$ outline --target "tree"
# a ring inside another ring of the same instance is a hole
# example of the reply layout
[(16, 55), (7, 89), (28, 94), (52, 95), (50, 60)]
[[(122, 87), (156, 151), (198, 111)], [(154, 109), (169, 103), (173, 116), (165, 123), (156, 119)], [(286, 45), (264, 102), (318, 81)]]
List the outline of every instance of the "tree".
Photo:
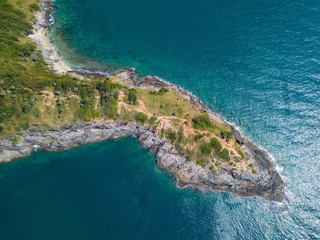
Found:
[(140, 112), (136, 114), (135, 118), (137, 122), (141, 122), (143, 125), (148, 118), (149, 117), (145, 114)]
[(129, 104), (135, 104), (137, 101), (137, 97), (136, 90), (134, 89), (130, 89), (129, 92), (128, 98)]
[(195, 128), (200, 129), (205, 129), (213, 127), (213, 124), (210, 118), (208, 113), (205, 113), (192, 119), (193, 125)]

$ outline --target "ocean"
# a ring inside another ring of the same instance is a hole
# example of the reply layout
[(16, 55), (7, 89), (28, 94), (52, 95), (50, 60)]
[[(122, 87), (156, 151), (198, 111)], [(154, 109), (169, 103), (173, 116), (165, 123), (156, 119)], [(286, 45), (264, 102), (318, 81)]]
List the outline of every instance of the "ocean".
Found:
[(284, 202), (279, 204), (259, 198), (243, 198), (227, 193), (215, 193), (204, 195), (175, 188), (171, 177), (157, 168), (155, 157), (139, 146), (135, 139), (129, 138), (86, 146), (60, 153), (39, 152), (31, 157), (0, 166), (0, 190), (1, 202), (0, 239), (320, 239), (320, 98), (320, 2), (308, 0), (303, 1), (235, 0), (216, 1), (202, 0), (169, 1), (141, 0), (137, 1), (119, 0), (55, 0), (55, 23), (49, 32), (49, 36), (64, 60), (73, 67), (112, 72), (127, 67), (135, 67), (141, 75), (156, 75), (189, 90), (213, 110), (241, 129), (243, 134), (269, 152), (286, 184)]

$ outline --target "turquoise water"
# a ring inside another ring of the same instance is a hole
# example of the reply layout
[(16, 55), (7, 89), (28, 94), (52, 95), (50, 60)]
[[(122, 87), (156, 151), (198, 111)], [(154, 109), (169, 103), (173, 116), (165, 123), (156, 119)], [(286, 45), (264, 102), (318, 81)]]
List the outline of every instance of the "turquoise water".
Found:
[[(136, 140), (132, 138), (127, 138), (117, 141), (110, 141), (82, 147), (65, 152), (57, 153), (40, 152), (35, 154), (31, 157), (0, 166), (0, 176), (1, 180), (0, 191), (1, 200), (0, 209), (1, 214), (0, 223), (0, 239), (119, 239), (205, 239), (209, 237), (214, 238), (219, 236), (248, 238), (248, 235), (238, 230), (240, 226), (250, 229), (250, 237), (255, 239), (263, 234), (264, 229), (269, 227), (264, 224), (257, 228), (251, 221), (259, 221), (260, 217), (266, 218), (272, 226), (277, 227), (276, 219), (281, 218), (276, 207), (275, 211), (269, 209), (271, 205), (261, 200), (243, 199), (225, 194), (215, 194), (204, 196), (175, 188), (170, 177), (157, 169), (154, 157), (141, 148)], [(255, 211), (262, 208), (271, 211), (272, 215), (262, 216)], [(243, 204), (254, 204), (249, 208), (244, 208)], [(250, 218), (242, 217), (252, 215)], [(239, 207), (243, 210), (238, 211)]]
[(157, 75), (181, 86), (198, 96), (213, 110), (241, 128), (244, 134), (271, 153), (287, 184), (285, 201), (281, 204), (271, 203), (262, 199), (247, 199), (224, 193), (201, 195), (175, 189), (170, 177), (156, 169), (155, 159), (144, 150), (131, 138), (88, 146), (61, 153), (39, 153), (27, 159), (0, 166), (0, 190), (1, 202), (0, 239), (320, 239), (320, 233), (320, 91), (320, 1), (264, 1), (211, 1), (207, 0), (191, 1), (117, 0), (55, 0), (56, 23), (50, 31), (50, 35), (64, 59), (74, 66), (112, 71), (129, 66), (136, 67), (140, 73)]

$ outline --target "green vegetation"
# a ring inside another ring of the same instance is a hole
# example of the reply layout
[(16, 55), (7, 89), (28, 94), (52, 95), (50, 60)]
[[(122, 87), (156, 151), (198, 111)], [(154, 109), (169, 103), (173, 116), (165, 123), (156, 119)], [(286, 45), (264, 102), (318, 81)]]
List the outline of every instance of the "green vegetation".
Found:
[(182, 127), (180, 127), (177, 134), (177, 138), (179, 143), (180, 143), (184, 142), (185, 138), (184, 133), (184, 131)]
[(177, 136), (176, 132), (171, 129), (168, 129), (166, 133), (166, 139), (171, 140), (172, 144), (173, 143), (177, 140)]
[(200, 150), (202, 154), (206, 155), (210, 155), (212, 152), (212, 148), (210, 143), (202, 143), (200, 146)]
[(31, 12), (39, 11), (40, 9), (39, 5), (35, 3), (31, 4), (30, 3), (29, 8)]
[(14, 145), (18, 145), (22, 139), (22, 137), (18, 135), (14, 137), (12, 141), (13, 146)]
[(197, 163), (204, 168), (206, 165), (207, 164), (205, 164), (203, 159), (199, 160), (198, 159)]
[[(79, 123), (102, 121), (110, 119), (120, 120), (126, 124), (139, 123), (153, 129), (158, 134), (172, 142), (174, 148), (186, 157), (187, 161), (193, 161), (204, 167), (208, 164), (210, 171), (215, 172), (214, 166), (235, 167), (233, 162), (228, 165), (226, 161), (230, 161), (231, 157), (227, 148), (223, 149), (222, 143), (226, 142), (229, 149), (233, 142), (236, 148), (231, 152), (236, 152), (245, 160), (245, 155), (238, 147), (232, 132), (229, 128), (211, 120), (208, 113), (201, 113), (201, 110), (191, 104), (188, 99), (175, 92), (174, 88), (162, 88), (157, 91), (149, 89), (130, 89), (121, 77), (97, 78), (89, 77), (83, 80), (67, 75), (57, 75), (49, 68), (44, 60), (41, 52), (36, 50), (36, 45), (30, 41), (27, 37), (31, 32), (34, 19), (33, 13), (39, 10), (38, 0), (1, 0), (0, 5), (0, 137), (14, 137), (11, 144), (18, 144), (21, 140), (17, 133), (28, 129), (46, 131), (68, 124), (73, 126)], [(232, 161), (239, 161), (239, 156), (232, 155)], [(254, 171), (251, 163), (250, 170)]]
[[(0, 3), (0, 115), (0, 135), (4, 135), (22, 131), (30, 128), (31, 123), (35, 124), (40, 129), (48, 125), (52, 127), (66, 122), (70, 122), (74, 119), (85, 121), (102, 116), (108, 118), (115, 118), (119, 92), (119, 86), (108, 79), (82, 80), (66, 75), (57, 75), (48, 67), (43, 58), (41, 52), (36, 50), (35, 44), (30, 42), (26, 35), (30, 34), (32, 29), (33, 13), (39, 10), (38, 0), (33, 0), (19, 1), (19, 3), (15, 0), (2, 0)], [(56, 95), (51, 98), (48, 92), (45, 96), (43, 91), (54, 92)], [(96, 97), (100, 97), (99, 103), (97, 103)], [(50, 102), (56, 101), (55, 106)], [(74, 94), (77, 98), (71, 97)]]
[(229, 154), (229, 150), (227, 149), (223, 149), (222, 151), (218, 153), (218, 156), (220, 159), (229, 161), (231, 159)]
[(135, 117), (136, 121), (141, 123), (144, 124), (148, 118), (149, 117), (145, 114), (140, 112), (138, 113), (137, 113)]
[(238, 149), (237, 152), (241, 157), (242, 160), (245, 160), (246, 158), (246, 157), (242, 150)]
[(220, 152), (222, 148), (222, 146), (218, 139), (214, 137), (215, 138), (211, 138), (210, 143), (211, 147), (217, 152)]
[(163, 95), (167, 92), (168, 92), (170, 91), (166, 88), (162, 87), (159, 91), (150, 91), (149, 94), (152, 95)]
[(192, 105), (181, 96), (174, 92), (175, 91), (169, 90), (164, 94), (150, 94), (150, 90), (141, 89), (137, 89), (139, 99), (141, 99), (148, 110), (153, 114), (155, 113), (158, 116), (174, 116), (180, 118), (184, 118), (185, 113), (189, 113), (192, 116), (199, 112), (192, 108)]
[(216, 134), (216, 135), (222, 137), (220, 138), (227, 139), (225, 138), (231, 139), (233, 136), (233, 134), (230, 129), (226, 128), (228, 127), (220, 126), (212, 122), (208, 113), (204, 113), (202, 114), (197, 116), (193, 118), (192, 119), (193, 127), (197, 129), (205, 130)]
[(205, 113), (201, 115), (193, 118), (192, 120), (194, 128), (198, 129), (202, 129), (205, 130), (209, 128), (212, 128), (214, 126), (208, 114), (209, 113)]
[(221, 130), (220, 134), (221, 138), (226, 139), (231, 139), (233, 137), (233, 133), (229, 130)]
[(152, 115), (149, 119), (150, 124), (154, 124), (157, 119), (157, 117), (153, 116)]
[(239, 155), (240, 155), (242, 160), (247, 160), (247, 159), (245, 155), (241, 149), (240, 150), (238, 144), (235, 140), (235, 144), (233, 145), (235, 145), (235, 149)]
[(129, 89), (128, 98), (129, 104), (137, 104), (137, 98), (138, 100), (137, 95), (137, 91), (134, 89)]
[(196, 135), (194, 138), (195, 142), (199, 142), (199, 140), (204, 136), (200, 135)]

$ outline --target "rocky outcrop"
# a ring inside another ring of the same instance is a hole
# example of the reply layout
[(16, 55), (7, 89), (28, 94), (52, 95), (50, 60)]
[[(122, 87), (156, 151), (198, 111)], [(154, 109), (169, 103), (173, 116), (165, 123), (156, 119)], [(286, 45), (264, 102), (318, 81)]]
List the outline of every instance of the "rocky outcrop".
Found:
[[(221, 124), (231, 129), (241, 150), (245, 153), (247, 158), (253, 162), (257, 170), (256, 174), (221, 168), (218, 172), (214, 173), (207, 168), (201, 166), (192, 161), (187, 161), (185, 157), (175, 150), (169, 140), (161, 139), (150, 130), (138, 125), (127, 125), (121, 122), (107, 122), (103, 124), (90, 124), (73, 127), (68, 126), (60, 129), (48, 132), (27, 132), (21, 134), (21, 140), (14, 141), (15, 145), (12, 142), (12, 138), (0, 139), (0, 162), (6, 162), (18, 158), (25, 157), (38, 150), (57, 151), (67, 150), (82, 145), (112, 139), (129, 136), (137, 137), (141, 143), (143, 147), (147, 148), (156, 155), (158, 166), (170, 173), (174, 176), (177, 187), (195, 190), (202, 192), (213, 191), (226, 191), (235, 193), (242, 196), (258, 196), (277, 201), (282, 201), (284, 194), (282, 191), (284, 183), (274, 166), (267, 153), (248, 140), (242, 137), (239, 131), (222, 117), (214, 113), (208, 108), (196, 97), (181, 88), (155, 76), (146, 76), (139, 80), (136, 78), (136, 70), (133, 68), (116, 72), (113, 76), (121, 76), (128, 85), (133, 88), (150, 88), (158, 90), (162, 87), (171, 87), (189, 101), (195, 109), (208, 113), (212, 120)], [(42, 11), (37, 18), (37, 22), (34, 27), (35, 32), (49, 27), (51, 23), (50, 16), (52, 11), (51, 0), (41, 0), (40, 4)], [(34, 38), (34, 40), (42, 50), (48, 65), (54, 68), (55, 64), (60, 59), (57, 57), (53, 58), (54, 50), (50, 51), (46, 51), (39, 39)], [(77, 74), (80, 78), (85, 76)], [(74, 74), (71, 70), (70, 74)]]
[[(191, 163), (185, 163), (185, 161), (176, 159), (175, 164), (166, 165), (159, 161), (159, 165), (175, 174), (177, 181), (177, 185), (181, 187), (190, 187), (201, 186), (202, 190), (207, 186), (209, 190), (215, 190), (230, 191), (245, 196), (260, 196), (277, 201), (282, 201), (284, 194), (279, 190), (284, 188), (284, 182), (276, 170), (274, 164), (269, 157), (268, 153), (258, 147), (253, 143), (242, 136), (240, 132), (231, 124), (230, 124), (221, 116), (214, 113), (195, 96), (176, 85), (170, 83), (156, 76), (146, 76), (139, 80), (136, 78), (136, 71), (133, 67), (114, 73), (114, 76), (121, 76), (130, 88), (136, 88), (151, 89), (158, 90), (163, 87), (168, 88), (172, 88), (179, 94), (188, 100), (192, 104), (193, 108), (208, 113), (212, 121), (217, 122), (229, 128), (233, 132), (240, 149), (246, 154), (246, 158), (252, 161), (257, 170), (257, 174), (245, 173), (227, 170), (212, 174), (205, 174), (201, 166)], [(190, 165), (189, 170), (185, 171), (188, 168), (180, 168), (183, 161), (185, 166)], [(196, 170), (200, 171), (196, 174), (193, 174)], [(160, 150), (157, 154), (161, 154)]]
[(158, 90), (163, 87), (168, 88), (172, 88), (179, 94), (189, 101), (192, 105), (194, 109), (198, 109), (202, 112), (207, 112), (212, 120), (226, 126), (231, 127), (231, 125), (226, 122), (223, 117), (214, 113), (206, 106), (202, 103), (200, 99), (196, 97), (189, 92), (186, 91), (177, 85), (172, 84), (156, 76), (146, 76), (138, 80), (136, 76), (136, 68), (128, 68), (130, 69), (121, 70), (113, 74), (113, 76), (123, 77), (125, 83), (127, 83), (129, 87), (134, 88), (151, 89)]
[[(284, 198), (281, 189), (283, 186), (283, 182), (271, 162), (267, 162), (261, 161), (258, 174), (252, 174), (237, 172), (232, 172), (223, 169), (216, 173), (211, 172), (207, 167), (202, 167), (194, 162), (185, 160), (186, 158), (176, 151), (168, 140), (161, 139), (150, 130), (140, 125), (130, 125), (120, 122), (113, 121), (102, 124), (93, 124), (81, 125), (73, 127), (66, 127), (56, 131), (46, 132), (28, 132), (21, 134), (21, 138), (15, 146), (12, 142), (12, 138), (0, 139), (0, 161), (6, 162), (18, 158), (25, 157), (38, 150), (55, 151), (61, 151), (70, 149), (85, 144), (94, 143), (110, 139), (117, 139), (123, 137), (132, 136), (138, 138), (142, 146), (148, 149), (156, 155), (158, 166), (173, 175), (175, 179), (175, 183), (177, 187), (200, 191), (200, 192), (219, 191), (227, 191), (235, 193), (242, 196), (259, 196), (276, 201), (280, 201)], [(265, 157), (263, 152), (256, 152), (262, 160)]]

